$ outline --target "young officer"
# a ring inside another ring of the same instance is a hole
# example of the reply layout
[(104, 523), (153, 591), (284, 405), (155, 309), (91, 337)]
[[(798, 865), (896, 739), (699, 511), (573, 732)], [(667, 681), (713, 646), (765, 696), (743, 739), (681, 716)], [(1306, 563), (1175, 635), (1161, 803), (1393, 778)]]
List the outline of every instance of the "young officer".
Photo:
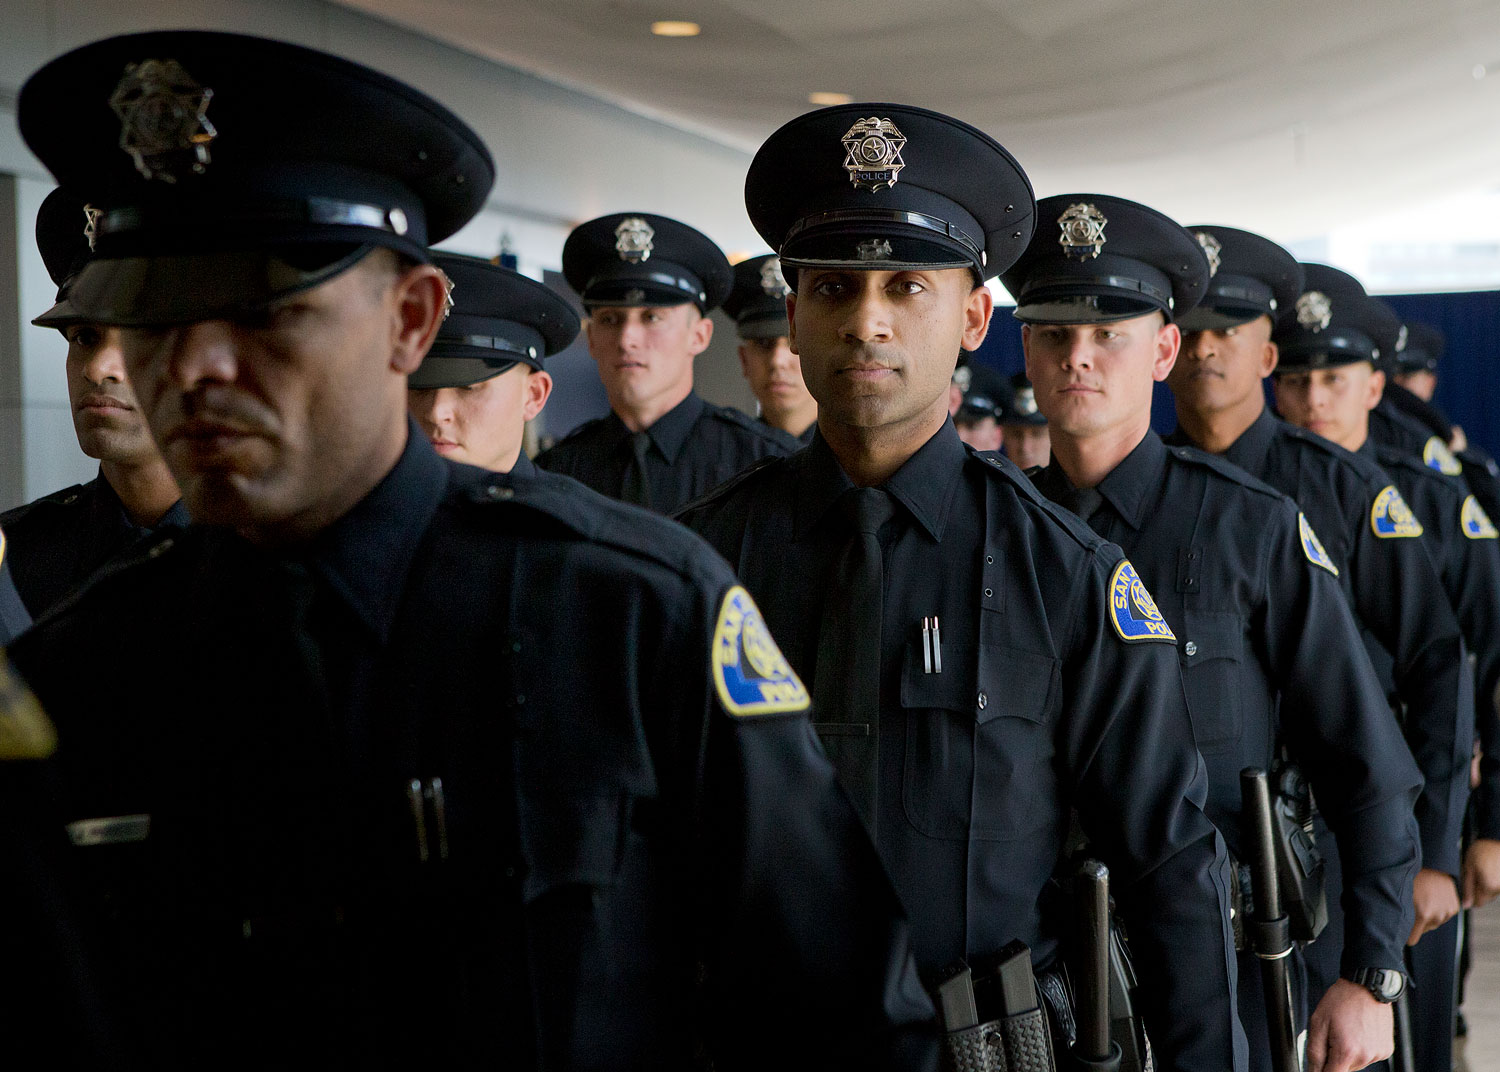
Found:
[(804, 446), (810, 441), (816, 425), (817, 405), (802, 379), (799, 356), (790, 349), (785, 299), (790, 289), (774, 253), (741, 261), (734, 269), (734, 285), (722, 308), (734, 320), (741, 340), (737, 349), (743, 373), (760, 406), (760, 420), (794, 437)]
[[(1026, 249), (1035, 205), (1026, 175), (1002, 145), (965, 123), (924, 109), (882, 102), (809, 112), (773, 133), (752, 161), (746, 185), (748, 215), (788, 271), (791, 338), (819, 411), (819, 434), (805, 452), (764, 463), (682, 514), (736, 567), (812, 690), (823, 744), (871, 831), (910, 915), (918, 965), (934, 975), (955, 959), (992, 955), (1016, 938), (1027, 944), (1044, 975), (1056, 965), (1063, 929), (1049, 887), (1075, 810), (1107, 864), (1141, 974), (1145, 1020), (1162, 1070), (1243, 1068), (1246, 1044), (1234, 1012), (1234, 955), (1228, 915), (1229, 877), (1223, 844), (1203, 811), (1206, 783), (1183, 698), (1174, 639), (1120, 550), (1044, 499), (1009, 461), (965, 448), (948, 417), (948, 390), (960, 349), (975, 351), (987, 332), (993, 302), (983, 282)], [(1201, 290), (1206, 269), (1179, 280), (1185, 294)]]
[(800, 446), (790, 435), (735, 410), (709, 404), (694, 392), (693, 362), (712, 340), (713, 323), (707, 314), (722, 303), (732, 285), (733, 272), (720, 249), (702, 233), (678, 221), (645, 213), (618, 213), (583, 223), (570, 234), (563, 250), (563, 271), (587, 309), (587, 342), (610, 400), (611, 414), (581, 426), (535, 460), (541, 468), (569, 475), (604, 494), (668, 514), (764, 457), (790, 453)]
[(1001, 423), (1003, 444), (1006, 455), (1023, 471), (1048, 464), (1051, 455), (1050, 434), (1047, 419), (1037, 405), (1034, 387), (1023, 371), (1014, 375), (1011, 380), (1011, 402), (1002, 408)]
[[(1348, 888), (1360, 909), (1345, 919), (1345, 945), (1352, 963), (1400, 972), (1412, 918), (1409, 891), (1420, 861), (1412, 809), (1421, 781), (1387, 705), (1332, 565), (1307, 520), (1288, 498), (1221, 459), (1188, 447), (1166, 447), (1150, 427), (1153, 385), (1166, 378), (1177, 358), (1181, 327), (1227, 329), (1261, 314), (1254, 306), (1231, 314), (1175, 302), (1168, 282), (1177, 266), (1205, 257), (1191, 233), (1148, 207), (1102, 194), (1070, 194), (1042, 199), (1037, 210), (1043, 223), (1081, 217), (1097, 223), (1096, 241), (1086, 246), (1059, 244), (1054, 229), (1041, 228), (1026, 255), (1001, 277), (1017, 301), (1028, 373), (1050, 428), (1053, 463), (1032, 477), (1042, 491), (1126, 551), (1180, 643), (1182, 671), (1196, 740), (1209, 769), (1208, 812), (1242, 862), (1250, 855), (1242, 839), (1240, 771), (1249, 766), (1272, 771), (1283, 748), (1308, 780), (1341, 847)], [(1348, 1072), (1390, 1055), (1393, 1043), (1392, 1011), (1355, 982), (1340, 981), (1307, 1019), (1304, 970), (1294, 950), (1295, 1022), (1307, 1028), (1310, 1066), (1323, 1072)], [(1259, 959), (1248, 947), (1239, 954), (1239, 1006), (1255, 1069), (1273, 1068)], [(1288, 303), (1296, 296), (1297, 262), (1274, 245), (1237, 235), (1226, 240), (1245, 244), (1235, 268), (1240, 274), (1283, 282), (1279, 300)]]
[[(895, 896), (807, 724), (807, 695), (728, 567), (680, 527), (551, 475), (497, 474), (439, 459), (406, 414), (407, 380), (441, 327), (447, 290), (427, 251), (477, 213), (494, 179), (492, 159), (473, 131), (439, 103), (374, 70), (292, 44), (185, 30), (93, 42), (48, 64), (22, 87), (20, 131), (46, 167), (101, 208), (98, 250), (70, 295), (90, 321), (120, 326), (129, 378), (197, 523), (117, 566), (13, 646), (12, 660), (57, 723), (58, 754), (37, 773), (34, 797), (53, 811), (59, 895), (77, 908), (120, 1034), (118, 1052), (88, 1067), (620, 1067), (917, 1066), (934, 1057), (930, 1006), (915, 977)], [(61, 1025), (51, 1050), (83, 1039), (44, 1001), (22, 1030)]]
[(422, 364), (408, 378), (408, 408), (435, 450), (444, 457), (490, 470), (531, 475), (534, 466), (522, 450), (525, 424), (543, 410), (552, 388), (552, 379), (543, 366), (544, 359), (571, 344), (579, 330), (579, 319), (561, 295), (515, 271), (478, 258), (434, 251), (432, 261), (449, 280), (450, 310)]

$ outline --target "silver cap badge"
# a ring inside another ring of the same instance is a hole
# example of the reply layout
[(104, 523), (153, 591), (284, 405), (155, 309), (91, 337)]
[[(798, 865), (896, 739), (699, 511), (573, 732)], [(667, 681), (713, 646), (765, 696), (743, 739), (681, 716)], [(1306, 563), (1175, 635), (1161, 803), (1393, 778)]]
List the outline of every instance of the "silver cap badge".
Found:
[(1404, 351), (1407, 347), (1409, 340), (1407, 325), (1402, 324), (1398, 334), (1395, 346), (1395, 350), (1398, 354)]
[(615, 249), (622, 260), (634, 263), (640, 263), (648, 260), (653, 250), (654, 229), (644, 219), (637, 217), (629, 217), (622, 220), (615, 229)]
[(1018, 389), (1015, 395), (1014, 406), (1017, 413), (1023, 416), (1029, 416), (1037, 412), (1037, 407), (1034, 388), (1029, 386)]
[(176, 60), (149, 60), (127, 66), (108, 103), (121, 121), (120, 147), (131, 156), (138, 171), (148, 180), (157, 179), (170, 183), (178, 181), (181, 164), (188, 164), (192, 172), (202, 174), (210, 162), (209, 146), (218, 133), (206, 115), (214, 91), (197, 83)]
[(856, 189), (865, 189), (872, 192), (893, 186), (899, 173), (905, 165), (900, 154), (907, 140), (889, 119), (872, 117), (858, 120), (843, 136), (842, 141), (846, 154), (843, 165)]
[(102, 214), (101, 210), (95, 208), (91, 205), (85, 203), (83, 210), (85, 217), (85, 223), (83, 234), (88, 244), (89, 249), (92, 253), (96, 249), (97, 231), (97, 223)]
[(760, 284), (763, 291), (768, 297), (784, 297), (790, 293), (791, 289), (786, 280), (778, 257), (772, 257), (761, 265), (760, 274)]
[(888, 240), (871, 238), (861, 241), (856, 248), (857, 259), (861, 261), (876, 261), (889, 258), (892, 254), (892, 248)]
[(1316, 333), (1327, 328), (1331, 322), (1332, 308), (1330, 299), (1320, 291), (1308, 291), (1300, 296), (1295, 303), (1296, 318), (1299, 325)]
[(628, 288), (623, 295), (624, 301), (628, 304), (633, 305), (644, 301), (646, 295), (644, 289), (640, 288)]
[(447, 273), (439, 269), (440, 275), (444, 284), (445, 292), (445, 301), (443, 317), (446, 321), (455, 308), (453, 293), (456, 288), (455, 282)]
[(1207, 257), (1211, 278), (1216, 275), (1222, 263), (1221, 259), (1222, 243), (1213, 235), (1206, 231), (1194, 232), (1194, 236)]
[(1076, 203), (1068, 207), (1058, 218), (1061, 234), (1059, 241), (1064, 250), (1065, 256), (1076, 257), (1082, 261), (1098, 256), (1105, 242), (1104, 229), (1108, 219), (1092, 204)]

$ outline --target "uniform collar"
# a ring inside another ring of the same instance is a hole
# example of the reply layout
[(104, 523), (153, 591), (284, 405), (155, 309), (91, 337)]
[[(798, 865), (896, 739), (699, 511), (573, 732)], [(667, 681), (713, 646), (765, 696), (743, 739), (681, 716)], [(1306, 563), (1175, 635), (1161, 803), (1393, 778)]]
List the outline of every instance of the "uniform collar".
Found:
[(1281, 421), (1270, 413), (1269, 408), (1264, 408), (1251, 426), (1222, 454), (1225, 459), (1255, 475), (1264, 472), (1266, 460), (1272, 443), (1276, 437)]
[(448, 465), (434, 452), (416, 424), (409, 417), (407, 443), (395, 466), (355, 507), (314, 539), (305, 556), (346, 604), (383, 642), (388, 639), (415, 551), (444, 495), (449, 475)]
[[(1142, 440), (1096, 487), (1100, 495), (1134, 531), (1140, 529), (1153, 491), (1159, 486), (1163, 470), (1167, 462), (1167, 447), (1154, 432), (1148, 430)], [(1064, 502), (1074, 486), (1060, 466), (1054, 460), (1037, 476), (1037, 486), (1053, 501)]]
[[(669, 464), (674, 464), (690, 433), (706, 406), (704, 400), (694, 392), (690, 392), (686, 398), (645, 430), (650, 439)], [(611, 419), (617, 427), (617, 441), (622, 442), (631, 434), (618, 415), (611, 413)]]
[(108, 524), (116, 526), (122, 531), (134, 532), (143, 536), (157, 529), (169, 526), (186, 527), (191, 520), (181, 499), (176, 500), (154, 525), (142, 526), (136, 524), (112, 485), (103, 473), (101, 467), (93, 484), (95, 494), (90, 508)]
[(523, 449), (509, 471), (510, 475), (528, 478), (534, 477), (538, 471), (530, 458)]
[[(954, 486), (961, 476), (968, 454), (950, 419), (881, 486), (900, 504), (933, 539), (940, 542), (950, 513)], [(838, 496), (853, 485), (820, 433), (815, 432), (808, 448), (793, 457), (797, 471), (794, 529), (799, 539), (805, 537), (822, 519)]]

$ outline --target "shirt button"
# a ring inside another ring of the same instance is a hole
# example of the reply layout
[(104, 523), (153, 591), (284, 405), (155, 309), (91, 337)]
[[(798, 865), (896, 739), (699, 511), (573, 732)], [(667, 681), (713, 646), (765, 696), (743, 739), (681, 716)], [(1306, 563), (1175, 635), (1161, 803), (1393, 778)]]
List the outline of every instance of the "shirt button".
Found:
[(986, 692), (982, 690), (977, 694), (977, 705), (980, 710), (984, 710), (987, 706), (988, 701)]
[(493, 500), (507, 500), (513, 498), (514, 492), (512, 489), (495, 485), (489, 485), (486, 489), (486, 494)]
[(984, 595), (987, 599), (993, 596), (993, 589), (988, 587), (984, 589)]
[(1190, 640), (1185, 643), (1184, 650), (1187, 656), (1191, 657), (1197, 654), (1198, 648), (1197, 644), (1194, 641)]

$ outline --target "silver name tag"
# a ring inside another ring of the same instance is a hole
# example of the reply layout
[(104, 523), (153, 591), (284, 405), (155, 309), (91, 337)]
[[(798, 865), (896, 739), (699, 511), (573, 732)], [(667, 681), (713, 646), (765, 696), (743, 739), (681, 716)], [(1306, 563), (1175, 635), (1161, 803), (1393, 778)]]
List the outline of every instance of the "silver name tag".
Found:
[(151, 817), (148, 813), (131, 815), (85, 819), (67, 823), (66, 830), (73, 844), (77, 846), (89, 846), (144, 841), (148, 835)]

